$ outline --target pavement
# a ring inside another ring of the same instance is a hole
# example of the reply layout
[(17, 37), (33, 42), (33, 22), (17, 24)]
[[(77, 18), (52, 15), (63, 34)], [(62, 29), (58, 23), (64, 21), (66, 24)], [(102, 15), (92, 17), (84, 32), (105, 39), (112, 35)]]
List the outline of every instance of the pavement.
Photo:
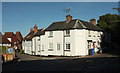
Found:
[(88, 56), (74, 57), (44, 57), (32, 56), (24, 54), (17, 53), (17, 56), (20, 57), (19, 61), (8, 65), (9, 64), (3, 65), (3, 72), (10, 71), (34, 71), (32, 72), (41, 71), (46, 71), (44, 72), (53, 71), (78, 71), (86, 73), (90, 71), (94, 71), (96, 72), (100, 71), (105, 72), (109, 72), (120, 73), (118, 72), (120, 67), (120, 65), (119, 67), (120, 63), (119, 55), (107, 54), (97, 54), (92, 56)]
[(85, 56), (71, 57), (65, 57), (57, 56), (47, 57), (43, 57), (30, 55), (18, 53), (15, 55), (19, 56), (17, 57), (20, 58), (19, 61), (23, 61), (34, 60), (50, 60), (63, 59), (72, 59), (85, 58), (90, 58), (103, 57), (120, 57), (118, 55), (104, 54), (97, 54)]

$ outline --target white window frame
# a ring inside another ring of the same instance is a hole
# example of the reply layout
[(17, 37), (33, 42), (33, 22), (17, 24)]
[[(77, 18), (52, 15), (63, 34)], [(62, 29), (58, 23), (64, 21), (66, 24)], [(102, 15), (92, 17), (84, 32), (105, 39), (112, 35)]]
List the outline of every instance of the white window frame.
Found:
[(71, 44), (70, 43), (66, 43), (66, 50), (70, 50), (71, 48)]
[(66, 30), (64, 31), (65, 35), (65, 36), (69, 37), (70, 35), (70, 30)]
[(53, 43), (49, 43), (49, 47), (48, 51), (53, 51)]
[(44, 51), (44, 45), (42, 45), (42, 50), (40, 51)]
[(91, 32), (92, 31), (88, 30), (88, 37), (91, 37)]
[(57, 45), (57, 50), (60, 50), (61, 47), (59, 43)]
[(49, 37), (53, 37), (53, 31), (49, 31)]

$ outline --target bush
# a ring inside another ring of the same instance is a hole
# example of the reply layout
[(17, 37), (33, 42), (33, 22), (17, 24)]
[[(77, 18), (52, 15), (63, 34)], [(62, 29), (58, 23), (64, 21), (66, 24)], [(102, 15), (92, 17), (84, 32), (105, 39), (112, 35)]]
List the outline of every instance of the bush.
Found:
[(21, 54), (24, 54), (24, 50), (22, 48), (20, 51)]

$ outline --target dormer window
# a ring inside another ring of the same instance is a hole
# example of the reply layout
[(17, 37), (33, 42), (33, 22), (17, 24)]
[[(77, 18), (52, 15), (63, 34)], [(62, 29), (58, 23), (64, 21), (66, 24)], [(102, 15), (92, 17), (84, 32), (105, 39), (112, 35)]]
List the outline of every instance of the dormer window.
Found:
[(65, 30), (65, 36), (68, 36), (66, 37), (70, 36), (70, 30)]
[(49, 31), (49, 37), (53, 37), (53, 31)]

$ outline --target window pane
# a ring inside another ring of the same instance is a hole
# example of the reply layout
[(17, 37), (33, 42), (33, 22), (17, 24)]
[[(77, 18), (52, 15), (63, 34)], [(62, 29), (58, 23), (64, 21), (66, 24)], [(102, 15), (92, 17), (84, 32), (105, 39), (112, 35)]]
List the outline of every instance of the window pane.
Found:
[(49, 36), (53, 36), (53, 31), (50, 31), (49, 34)]
[(66, 49), (70, 49), (70, 44), (66, 44)]
[(65, 32), (65, 36), (70, 36), (70, 30), (66, 30)]
[(49, 43), (49, 48), (53, 48), (53, 43)]
[(60, 44), (57, 44), (57, 50), (60, 50)]

